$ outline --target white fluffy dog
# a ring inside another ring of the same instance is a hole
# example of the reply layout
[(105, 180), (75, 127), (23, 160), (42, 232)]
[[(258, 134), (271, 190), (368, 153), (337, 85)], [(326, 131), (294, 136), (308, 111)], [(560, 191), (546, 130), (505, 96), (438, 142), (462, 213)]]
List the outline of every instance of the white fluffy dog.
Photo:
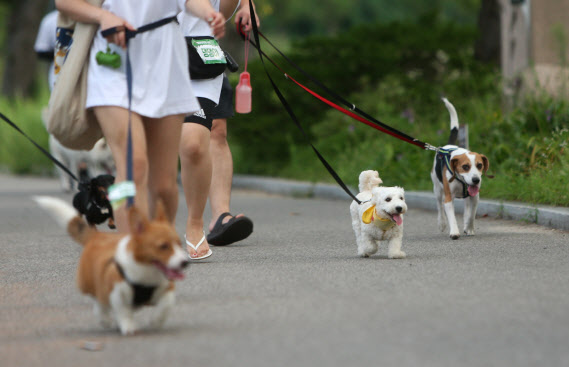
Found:
[[(99, 139), (91, 150), (73, 150), (65, 147), (54, 138), (50, 133), (49, 140), (49, 145), (50, 153), (73, 173), (79, 180), (83, 180), (96, 177), (102, 174), (109, 174), (114, 176), (116, 169), (114, 159), (110, 149), (104, 138)], [(69, 192), (73, 191), (75, 182), (68, 174), (58, 167), (56, 167), (60, 179), (61, 187), (64, 192)], [(42, 118), (45, 126), (47, 119), (47, 107), (42, 112)]]
[(352, 226), (355, 233), (358, 251), (358, 255), (362, 257), (368, 257), (378, 252), (379, 241), (388, 241), (388, 258), (393, 259), (406, 258), (405, 252), (401, 251), (403, 232), (403, 214), (407, 211), (407, 207), (404, 196), (404, 189), (399, 187), (383, 187), (378, 185), (382, 183), (377, 171), (369, 170), (361, 173), (359, 177), (359, 188), (360, 192), (356, 197), (363, 203), (351, 202), (350, 211), (352, 219)]
[[(100, 138), (90, 151), (80, 150), (72, 150), (63, 146), (50, 134), (49, 141), (50, 151), (52, 155), (67, 167), (79, 180), (83, 180), (96, 177), (102, 174), (108, 174), (115, 175), (115, 164), (110, 150), (104, 138)], [(66, 173), (58, 167), (57, 168), (61, 185), (63, 191), (70, 192), (74, 189), (74, 185), (75, 181)]]

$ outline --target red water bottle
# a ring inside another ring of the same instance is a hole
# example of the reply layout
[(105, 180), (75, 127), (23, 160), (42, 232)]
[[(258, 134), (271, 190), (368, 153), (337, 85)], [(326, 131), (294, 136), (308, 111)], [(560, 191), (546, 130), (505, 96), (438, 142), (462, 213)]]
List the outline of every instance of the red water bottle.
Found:
[(244, 72), (241, 73), (238, 85), (236, 88), (235, 101), (235, 108), (237, 113), (245, 114), (251, 112), (252, 108), (252, 88), (250, 82), (250, 75), (247, 71), (248, 54), (249, 46), (249, 33), (247, 32), (245, 39), (245, 65)]
[(236, 112), (243, 114), (250, 113), (252, 109), (252, 88), (250, 84), (250, 75), (246, 70), (240, 74), (240, 78), (238, 86), (236, 87), (236, 91), (235, 104)]

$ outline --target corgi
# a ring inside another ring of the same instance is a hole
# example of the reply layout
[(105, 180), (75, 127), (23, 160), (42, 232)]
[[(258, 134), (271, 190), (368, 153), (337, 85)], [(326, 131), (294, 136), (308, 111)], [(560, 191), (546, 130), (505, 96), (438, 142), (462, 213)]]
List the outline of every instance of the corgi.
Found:
[(94, 227), (89, 225), (73, 207), (59, 198), (39, 196), (34, 198), (37, 203), (53, 215), (57, 222), (65, 228), (73, 239), (83, 246), (77, 273), (77, 283), (81, 292), (95, 299), (95, 313), (99, 316), (102, 326), (111, 327), (115, 321), (123, 335), (134, 334), (138, 329), (133, 317), (134, 311), (145, 305), (155, 305), (158, 310), (151, 326), (157, 328), (162, 326), (175, 302), (174, 281), (184, 279), (183, 270), (188, 266), (189, 260), (181, 245), (180, 239), (173, 225), (169, 222), (162, 203), (158, 201), (154, 220), (148, 220), (144, 214), (134, 206), (129, 209), (128, 215), (130, 232), (128, 234), (100, 232)]

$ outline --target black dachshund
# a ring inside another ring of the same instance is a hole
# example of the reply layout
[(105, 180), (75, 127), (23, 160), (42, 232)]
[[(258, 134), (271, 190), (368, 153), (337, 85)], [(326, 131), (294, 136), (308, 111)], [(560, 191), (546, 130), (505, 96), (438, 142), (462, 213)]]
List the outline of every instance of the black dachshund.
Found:
[(87, 222), (91, 225), (101, 224), (108, 219), (108, 225), (110, 229), (115, 229), (113, 210), (108, 198), (108, 187), (112, 185), (115, 179), (113, 175), (104, 174), (89, 180), (83, 180), (79, 185), (79, 192), (73, 197), (73, 205), (79, 212), (85, 216)]

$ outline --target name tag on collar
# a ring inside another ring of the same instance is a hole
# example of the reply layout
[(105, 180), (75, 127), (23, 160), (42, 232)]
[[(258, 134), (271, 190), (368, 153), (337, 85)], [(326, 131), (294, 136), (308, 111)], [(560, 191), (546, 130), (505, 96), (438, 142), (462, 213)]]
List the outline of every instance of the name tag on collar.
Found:
[(192, 39), (192, 45), (197, 51), (204, 64), (226, 64), (226, 61), (224, 53), (215, 39)]

